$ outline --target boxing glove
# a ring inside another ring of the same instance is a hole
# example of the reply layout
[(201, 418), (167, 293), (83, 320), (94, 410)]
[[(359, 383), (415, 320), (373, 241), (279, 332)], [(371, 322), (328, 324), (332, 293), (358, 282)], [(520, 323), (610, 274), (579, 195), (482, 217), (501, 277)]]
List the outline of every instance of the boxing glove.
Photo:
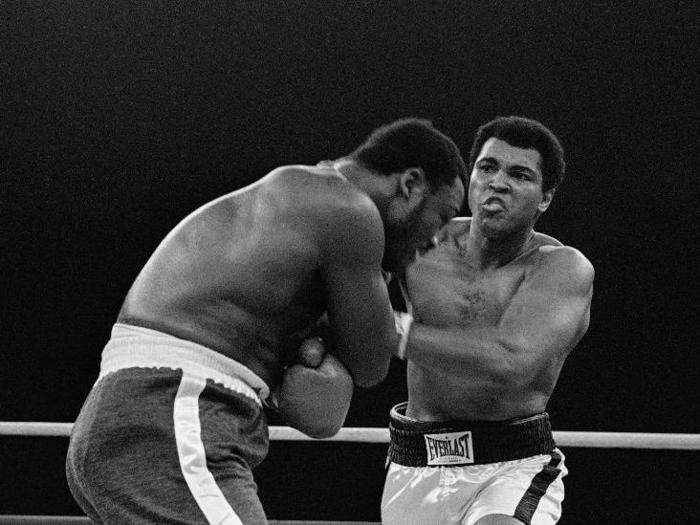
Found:
[(281, 384), (275, 392), (274, 401), (278, 413), (283, 417), (287, 424), (313, 438), (324, 438), (334, 436), (343, 426), (350, 404), (353, 391), (353, 382), (352, 377), (340, 361), (332, 355), (326, 352), (320, 339), (314, 338), (302, 342), (299, 353), (299, 362), (290, 366), (285, 370)]

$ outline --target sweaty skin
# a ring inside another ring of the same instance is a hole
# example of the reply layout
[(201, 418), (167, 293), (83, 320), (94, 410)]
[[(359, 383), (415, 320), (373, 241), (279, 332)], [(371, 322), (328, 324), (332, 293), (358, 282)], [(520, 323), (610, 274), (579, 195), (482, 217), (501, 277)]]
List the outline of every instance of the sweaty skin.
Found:
[[(374, 202), (330, 165), (318, 166), (286, 166), (275, 170), (253, 184), (208, 203), (185, 218), (160, 244), (133, 284), (118, 315), (118, 322), (155, 329), (208, 347), (248, 367), (271, 387), (279, 384), (283, 367), (301, 340), (290, 340), (290, 335), (307, 329), (326, 310), (334, 335), (334, 352), (361, 387), (375, 384), (385, 378), (391, 353), (398, 342), (381, 266), (384, 254), (384, 223)], [(443, 224), (436, 217), (433, 229), (424, 242)], [(433, 203), (430, 214), (441, 213), (441, 206)], [(406, 245), (406, 262), (416, 248)]]
[[(583, 255), (544, 234), (535, 233), (524, 253), (500, 268), (484, 270), (475, 269), (464, 259), (471, 218), (454, 219), (441, 233), (439, 244), (407, 268), (406, 281), (415, 319), (421, 324), (413, 327), (412, 344), (421, 345), (422, 351), (413, 352), (408, 363), (409, 416), (423, 420), (505, 420), (527, 416), (544, 411), (567, 355), (586, 331), (589, 317), (589, 291), (586, 285), (569, 282), (572, 273), (587, 270)], [(550, 316), (561, 323), (542, 327)], [(547, 291), (558, 286), (563, 288), (549, 296)], [(558, 315), (552, 311), (560, 306)]]

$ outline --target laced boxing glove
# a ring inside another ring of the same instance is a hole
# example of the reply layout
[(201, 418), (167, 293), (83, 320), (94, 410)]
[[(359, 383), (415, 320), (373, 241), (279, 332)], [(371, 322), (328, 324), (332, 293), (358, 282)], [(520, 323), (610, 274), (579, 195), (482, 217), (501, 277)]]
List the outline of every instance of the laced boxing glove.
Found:
[(322, 438), (334, 436), (343, 426), (350, 404), (353, 391), (353, 379), (340, 361), (326, 351), (321, 338), (312, 338), (304, 341), (299, 350), (299, 362), (290, 366), (285, 370), (282, 383), (274, 394), (276, 409), (289, 425), (314, 438)]

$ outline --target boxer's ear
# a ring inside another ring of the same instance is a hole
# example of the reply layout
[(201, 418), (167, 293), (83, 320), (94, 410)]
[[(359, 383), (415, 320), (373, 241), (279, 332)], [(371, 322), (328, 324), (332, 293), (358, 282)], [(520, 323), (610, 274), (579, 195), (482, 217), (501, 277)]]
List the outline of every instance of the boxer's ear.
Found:
[(427, 182), (424, 171), (420, 168), (416, 167), (411, 167), (400, 173), (399, 178), (399, 184), (400, 192), (406, 199), (410, 199), (413, 197), (417, 197), (421, 198), (427, 192), (428, 188)]
[(543, 193), (542, 199), (538, 205), (538, 209), (540, 213), (544, 213), (550, 205), (553, 199), (554, 194), (556, 190), (555, 188), (551, 188)]

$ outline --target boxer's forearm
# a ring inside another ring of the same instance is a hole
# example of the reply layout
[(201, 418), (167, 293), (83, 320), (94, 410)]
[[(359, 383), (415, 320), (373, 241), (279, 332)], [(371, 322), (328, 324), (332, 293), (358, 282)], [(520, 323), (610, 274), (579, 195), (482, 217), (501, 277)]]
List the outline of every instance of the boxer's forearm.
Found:
[(523, 357), (514, 347), (501, 338), (496, 328), (470, 328), (436, 327), (413, 322), (409, 335), (405, 358), (426, 368), (437, 370), (462, 370), (469, 375), (476, 375), (494, 380), (505, 379), (512, 380), (516, 372), (524, 368)]

